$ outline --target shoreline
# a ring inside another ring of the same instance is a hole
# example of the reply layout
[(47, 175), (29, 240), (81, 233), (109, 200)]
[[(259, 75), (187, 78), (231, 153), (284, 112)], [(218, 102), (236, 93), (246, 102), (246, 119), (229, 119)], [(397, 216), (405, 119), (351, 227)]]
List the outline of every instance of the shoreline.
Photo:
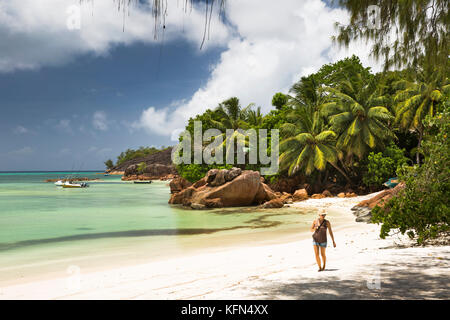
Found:
[(148, 263), (125, 266), (84, 273), (75, 267), (64, 277), (55, 278), (8, 286), (0, 288), (0, 299), (232, 299), (371, 299), (375, 298), (388, 299), (411, 298), (446, 299), (450, 297), (448, 285), (450, 278), (447, 271), (450, 259), (450, 246), (416, 247), (405, 237), (393, 237), (383, 240), (378, 238), (379, 226), (354, 222), (355, 218), (350, 209), (357, 203), (375, 194), (351, 198), (335, 198), (311, 199), (291, 204), (290, 207), (305, 209), (327, 208), (331, 223), (334, 217), (342, 214), (343, 223), (333, 228), (338, 248), (330, 248), (331, 240), (327, 249), (327, 270), (318, 274), (309, 233), (291, 234), (284, 237), (267, 239), (265, 243), (243, 244), (221, 247), (213, 247), (207, 251), (158, 260)]

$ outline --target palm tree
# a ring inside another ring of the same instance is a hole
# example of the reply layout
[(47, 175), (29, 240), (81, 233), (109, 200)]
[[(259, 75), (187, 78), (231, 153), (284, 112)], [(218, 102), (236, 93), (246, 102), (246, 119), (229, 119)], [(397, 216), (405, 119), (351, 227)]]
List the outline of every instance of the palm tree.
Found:
[(303, 169), (306, 175), (310, 175), (316, 169), (320, 171), (324, 171), (329, 163), (341, 173), (350, 184), (350, 180), (343, 170), (337, 166), (338, 159), (342, 154), (336, 149), (335, 145), (336, 133), (326, 128), (323, 120), (319, 112), (314, 110), (312, 106), (297, 108), (290, 117), (297, 119), (292, 123), (286, 123), (280, 129), (284, 138), (280, 145), (280, 168), (283, 170), (288, 170), (288, 174), (292, 175)]
[(250, 109), (247, 113), (247, 116), (246, 116), (248, 124), (254, 127), (258, 127), (262, 125), (263, 120), (263, 116), (261, 111), (261, 107), (258, 107), (257, 110)]
[(319, 90), (320, 86), (314, 75), (311, 75), (307, 77), (302, 77), (300, 81), (294, 84), (290, 90), (291, 95), (289, 100), (289, 104), (295, 106), (296, 108), (303, 107), (313, 107), (314, 111), (319, 110), (322, 105), (326, 102), (326, 96), (323, 91)]
[(241, 106), (238, 97), (233, 97), (224, 101), (215, 109), (215, 113), (217, 114), (220, 119), (220, 121), (211, 120), (217, 128), (223, 132), (227, 129), (231, 129), (235, 130), (240, 129), (247, 129), (248, 127), (247, 118), (249, 109), (255, 104), (252, 103), (243, 109)]
[(329, 93), (329, 103), (323, 105), (321, 109), (322, 114), (328, 117), (332, 130), (339, 135), (336, 146), (337, 148), (346, 152), (346, 165), (350, 165), (355, 154), (360, 160), (371, 149), (378, 147), (383, 147), (386, 140), (395, 137), (389, 127), (390, 122), (393, 117), (385, 106), (387, 99), (379, 94), (376, 86), (376, 82), (372, 79), (367, 80), (362, 78), (361, 74), (358, 74), (350, 80), (342, 80), (336, 88), (325, 87), (324, 90)]
[[(222, 132), (221, 136), (223, 140), (222, 146), (226, 147), (227, 153), (236, 140), (240, 146), (248, 146), (248, 138), (239, 130), (245, 130), (249, 128), (249, 123), (247, 122), (253, 103), (250, 104), (244, 108), (241, 107), (238, 97), (232, 97), (222, 102), (214, 111), (215, 114), (219, 120), (215, 120), (210, 117), (209, 119), (214, 127)], [(225, 135), (228, 128), (234, 130), (233, 134), (230, 136)], [(259, 114), (261, 117), (260, 110), (259, 110)]]
[(418, 142), (416, 154), (416, 161), (418, 165), (420, 161), (419, 152), (423, 136), (424, 128), (422, 122), (426, 115), (434, 116), (436, 109), (436, 105), (442, 100), (444, 93), (450, 92), (450, 86), (448, 78), (440, 77), (437, 71), (430, 73), (420, 72), (417, 74), (416, 81), (400, 80), (395, 83), (396, 87), (399, 89), (394, 97), (395, 107), (395, 124), (399, 125), (402, 129), (414, 131), (418, 133)]

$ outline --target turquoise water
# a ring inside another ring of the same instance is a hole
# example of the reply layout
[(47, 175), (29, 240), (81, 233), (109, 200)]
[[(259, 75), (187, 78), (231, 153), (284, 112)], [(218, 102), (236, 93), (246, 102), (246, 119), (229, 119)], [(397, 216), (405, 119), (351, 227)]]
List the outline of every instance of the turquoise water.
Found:
[(82, 189), (64, 189), (43, 181), (47, 179), (55, 179), (68, 174), (63, 172), (51, 173), (0, 173), (0, 282), (11, 282), (19, 278), (39, 278), (40, 273), (61, 272), (68, 264), (75, 263), (86, 268), (92, 268), (103, 263), (112, 265), (147, 261), (171, 253), (187, 252), (235, 241), (240, 237), (246, 241), (250, 241), (263, 231), (284, 230), (291, 228), (305, 229), (311, 220), (311, 215), (306, 213), (299, 214), (298, 210), (258, 210), (254, 208), (239, 208), (196, 211), (168, 205), (170, 194), (168, 182), (158, 181), (148, 185), (141, 185), (121, 181), (119, 176), (104, 176), (90, 172), (76, 173), (80, 176), (101, 179), (90, 183), (90, 187)]

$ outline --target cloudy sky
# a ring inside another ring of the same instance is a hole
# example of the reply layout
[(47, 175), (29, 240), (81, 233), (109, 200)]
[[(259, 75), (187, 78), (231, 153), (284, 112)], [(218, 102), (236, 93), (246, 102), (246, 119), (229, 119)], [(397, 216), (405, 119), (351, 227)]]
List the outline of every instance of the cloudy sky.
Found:
[(201, 3), (192, 8), (183, 8), (184, 1), (169, 1), (164, 31), (155, 38), (153, 17), (144, 0), (124, 13), (117, 10), (117, 1), (109, 0), (86, 1), (79, 7), (79, 0), (1, 0), (0, 5), (0, 161), (0, 171), (17, 170), (95, 170), (104, 168), (103, 163), (108, 158), (114, 159), (122, 150), (144, 146), (172, 146), (175, 134), (189, 118), (209, 108), (214, 108), (221, 101), (232, 96), (239, 97), (243, 105), (253, 102), (265, 112), (270, 111), (272, 94), (280, 91), (285, 92), (301, 77), (316, 71), (322, 64), (332, 62), (353, 54), (358, 54), (364, 64), (378, 72), (379, 66), (368, 58), (368, 48), (365, 44), (353, 45), (347, 50), (334, 47), (329, 38), (335, 33), (334, 22), (347, 22), (348, 15), (344, 9), (329, 6), (325, 0), (281, 0), (281, 4), (271, 0), (226, 0), (226, 19), (219, 19), (218, 11), (212, 15), (209, 39), (200, 51), (200, 46), (204, 32), (205, 8)]

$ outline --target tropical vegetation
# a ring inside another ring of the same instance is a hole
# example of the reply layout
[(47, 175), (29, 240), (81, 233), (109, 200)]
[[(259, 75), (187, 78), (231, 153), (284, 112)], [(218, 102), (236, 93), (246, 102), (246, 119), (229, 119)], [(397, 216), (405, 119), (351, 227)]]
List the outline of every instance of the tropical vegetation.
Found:
[(125, 151), (120, 153), (119, 157), (118, 155), (115, 165), (114, 162), (110, 159), (104, 162), (104, 163), (107, 168), (107, 169), (111, 169), (116, 166), (118, 166), (122, 164), (127, 161), (135, 159), (144, 157), (161, 151), (167, 149), (166, 147), (162, 146), (161, 148), (149, 147), (145, 147), (141, 146), (141, 147), (135, 150), (133, 149), (128, 149)]
[[(340, 45), (348, 46), (353, 41), (362, 41), (372, 46), (370, 55), (384, 63), (384, 71), (375, 74), (355, 56), (322, 66), (316, 73), (300, 78), (288, 92), (275, 92), (271, 102), (273, 108), (266, 114), (252, 104), (242, 108), (238, 97), (232, 97), (189, 120), (185, 130), (193, 134), (195, 121), (201, 121), (203, 131), (214, 128), (221, 134), (211, 138), (226, 137), (226, 129), (280, 129), (280, 170), (277, 174), (264, 177), (270, 182), (289, 177), (302, 176), (307, 183), (320, 189), (330, 184), (345, 185), (361, 192), (381, 190), (384, 181), (397, 175), (406, 187), (381, 208), (374, 208), (373, 222), (382, 223), (381, 236), (385, 238), (393, 229), (407, 234), (421, 243), (450, 231), (449, 187), (450, 153), (448, 140), (450, 119), (449, 48), (450, 21), (448, 0), (379, 1), (359, 0), (338, 0), (338, 4), (350, 13), (348, 25), (335, 24), (338, 32), (333, 40)], [(193, 182), (201, 178), (210, 168), (230, 168), (230, 164), (214, 163), (210, 164), (181, 164), (176, 167), (181, 176)], [(234, 134), (231, 139), (223, 139), (223, 146), (228, 147), (237, 140), (248, 150), (249, 140), (242, 134)], [(140, 153), (127, 151), (119, 156), (118, 163)], [(259, 169), (263, 164), (249, 164), (237, 165), (244, 169)], [(161, 14), (161, 1), (156, 1), (155, 24)], [(269, 134), (267, 140), (269, 153), (272, 147)], [(213, 5), (215, 1), (207, 2), (206, 9)], [(220, 5), (223, 9), (225, 0), (220, 0)], [(208, 13), (205, 22), (205, 31), (208, 24)]]
[[(189, 120), (186, 130), (193, 134), (193, 121), (202, 121), (203, 130), (218, 128), (224, 138), (226, 129), (280, 129), (280, 170), (276, 175), (264, 177), (270, 182), (300, 175), (317, 190), (323, 190), (331, 184), (346, 186), (360, 192), (371, 192), (381, 190), (388, 179), (398, 176), (402, 181), (406, 181), (406, 191), (397, 197), (396, 203), (386, 207), (390, 213), (377, 208), (374, 221), (383, 223), (382, 233), (385, 237), (390, 229), (398, 228), (410, 232), (419, 220), (397, 220), (404, 210), (408, 210), (408, 216), (412, 219), (412, 211), (429, 223), (414, 231), (414, 237), (422, 241), (447, 229), (449, 216), (448, 205), (442, 198), (448, 199), (448, 170), (448, 150), (441, 141), (439, 155), (435, 135), (440, 132), (434, 119), (444, 119), (449, 99), (449, 86), (448, 77), (437, 71), (424, 66), (374, 74), (369, 68), (364, 67), (358, 57), (353, 56), (322, 67), (315, 73), (302, 78), (294, 84), (288, 93), (275, 93), (271, 102), (273, 108), (266, 114), (252, 104), (242, 107), (237, 97), (230, 98)], [(210, 168), (230, 168), (232, 164), (182, 164), (177, 166), (180, 175), (193, 182), (200, 180)], [(244, 169), (258, 170), (263, 164), (251, 165), (247, 163), (238, 166)], [(422, 196), (413, 202), (410, 198), (419, 190)], [(425, 178), (431, 172), (437, 176), (434, 181)], [(235, 139), (243, 139), (248, 147), (247, 137), (235, 135)], [(224, 139), (224, 147), (236, 141)], [(434, 123), (434, 131), (426, 127), (430, 122)], [(428, 196), (428, 192), (432, 192), (440, 197)], [(421, 209), (428, 216), (422, 217)], [(443, 166), (437, 171), (437, 163)], [(434, 163), (438, 155), (439, 161)], [(440, 227), (434, 227), (437, 222)]]

